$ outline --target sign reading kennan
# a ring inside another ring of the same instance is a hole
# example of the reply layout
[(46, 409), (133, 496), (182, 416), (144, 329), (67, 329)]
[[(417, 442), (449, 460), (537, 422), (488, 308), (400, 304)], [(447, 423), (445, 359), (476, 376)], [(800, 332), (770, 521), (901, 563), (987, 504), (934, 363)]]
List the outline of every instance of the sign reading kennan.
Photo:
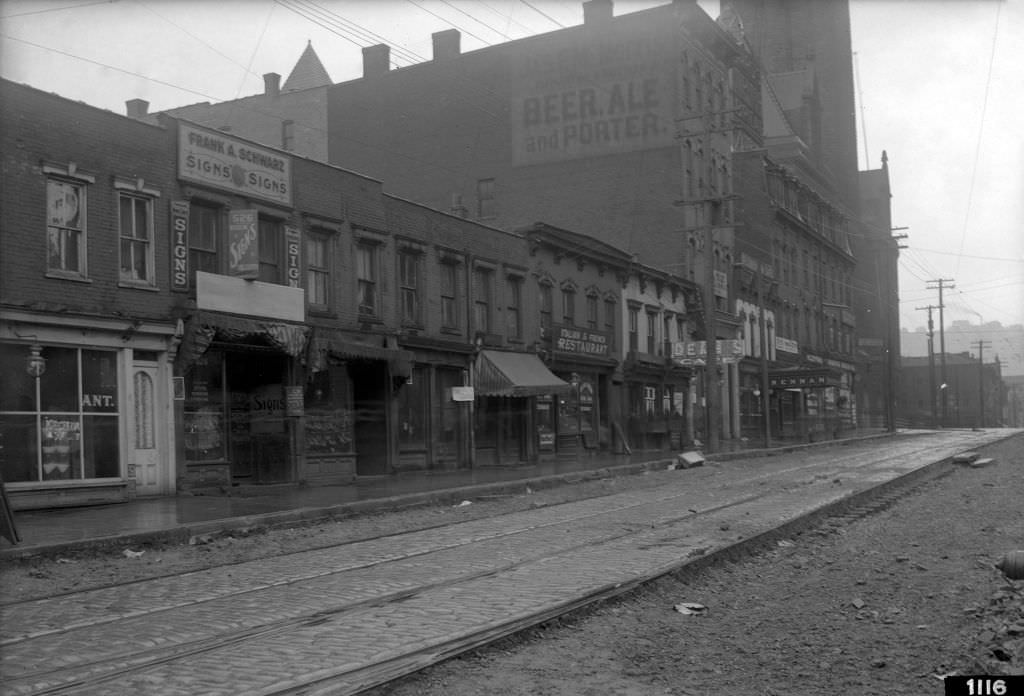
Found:
[(178, 174), (179, 178), (229, 191), (287, 205), (292, 205), (291, 178), (291, 162), (288, 157), (276, 152), (218, 132), (179, 122), (178, 153)]

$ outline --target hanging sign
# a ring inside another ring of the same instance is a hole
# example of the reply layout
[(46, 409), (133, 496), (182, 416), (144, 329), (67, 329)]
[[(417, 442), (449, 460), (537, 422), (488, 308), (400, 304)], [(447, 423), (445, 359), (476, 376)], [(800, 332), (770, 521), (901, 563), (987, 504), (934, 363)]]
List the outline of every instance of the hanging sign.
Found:
[(301, 239), (301, 234), (299, 229), (293, 226), (285, 226), (285, 231), (287, 274), (287, 284), (291, 287), (300, 287), (301, 276), (300, 263)]
[(256, 210), (232, 210), (229, 214), (229, 251), (228, 258), (230, 275), (247, 279), (257, 279), (259, 275), (259, 250), (258, 227), (258, 214)]

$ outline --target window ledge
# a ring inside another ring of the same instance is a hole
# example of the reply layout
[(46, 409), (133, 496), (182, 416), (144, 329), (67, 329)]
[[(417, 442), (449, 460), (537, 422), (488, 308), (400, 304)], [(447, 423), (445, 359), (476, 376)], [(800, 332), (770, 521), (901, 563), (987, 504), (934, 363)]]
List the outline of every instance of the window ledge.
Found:
[(119, 288), (142, 290), (150, 292), (159, 292), (159, 288), (151, 284), (140, 281), (121, 280), (117, 283)]
[(337, 318), (337, 313), (325, 306), (307, 306), (307, 313), (312, 316), (327, 318)]
[(95, 283), (92, 279), (78, 274), (74, 274), (52, 270), (45, 273), (45, 277), (52, 279), (66, 280), (74, 282), (90, 284)]

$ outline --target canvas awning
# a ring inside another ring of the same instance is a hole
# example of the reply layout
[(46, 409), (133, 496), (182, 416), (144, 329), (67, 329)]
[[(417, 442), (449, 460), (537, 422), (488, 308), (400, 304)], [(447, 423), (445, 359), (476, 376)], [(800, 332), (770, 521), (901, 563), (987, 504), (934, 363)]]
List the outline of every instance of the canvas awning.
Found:
[(407, 350), (382, 346), (355, 340), (339, 332), (331, 330), (316, 329), (309, 343), (308, 365), (312, 371), (320, 371), (326, 368), (328, 354), (341, 359), (378, 360), (388, 362), (392, 377), (409, 377), (412, 373), (413, 353)]
[(253, 337), (262, 340), (271, 347), (294, 358), (300, 356), (305, 348), (309, 331), (307, 326), (223, 314), (205, 311), (198, 311), (190, 317), (185, 326), (185, 332), (177, 352), (176, 361), (179, 370), (185, 370), (205, 353), (215, 338), (228, 341), (238, 341)]
[(571, 385), (552, 374), (535, 354), (504, 351), (484, 350), (477, 356), (474, 377), (474, 390), (477, 395), (484, 396), (525, 397), (568, 393), (571, 389)]

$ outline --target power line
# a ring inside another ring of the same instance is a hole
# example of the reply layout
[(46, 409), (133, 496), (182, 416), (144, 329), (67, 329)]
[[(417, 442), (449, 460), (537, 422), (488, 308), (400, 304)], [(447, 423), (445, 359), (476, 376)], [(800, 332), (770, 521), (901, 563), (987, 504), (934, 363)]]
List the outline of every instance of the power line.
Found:
[(955, 272), (959, 272), (960, 258), (966, 241), (967, 231), (974, 191), (986, 114), (994, 61), (999, 22), (1003, 2), (996, 2), (996, 17), (993, 31), (988, 69), (986, 79), (981, 115), (975, 147), (974, 159), (969, 187), (964, 222)]
[(0, 19), (8, 19), (67, 10), (72, 10), (104, 4), (113, 4), (119, 0), (100, 0), (96, 2), (83, 3), (83, 4), (29, 11), (7, 15), (0, 16)]

